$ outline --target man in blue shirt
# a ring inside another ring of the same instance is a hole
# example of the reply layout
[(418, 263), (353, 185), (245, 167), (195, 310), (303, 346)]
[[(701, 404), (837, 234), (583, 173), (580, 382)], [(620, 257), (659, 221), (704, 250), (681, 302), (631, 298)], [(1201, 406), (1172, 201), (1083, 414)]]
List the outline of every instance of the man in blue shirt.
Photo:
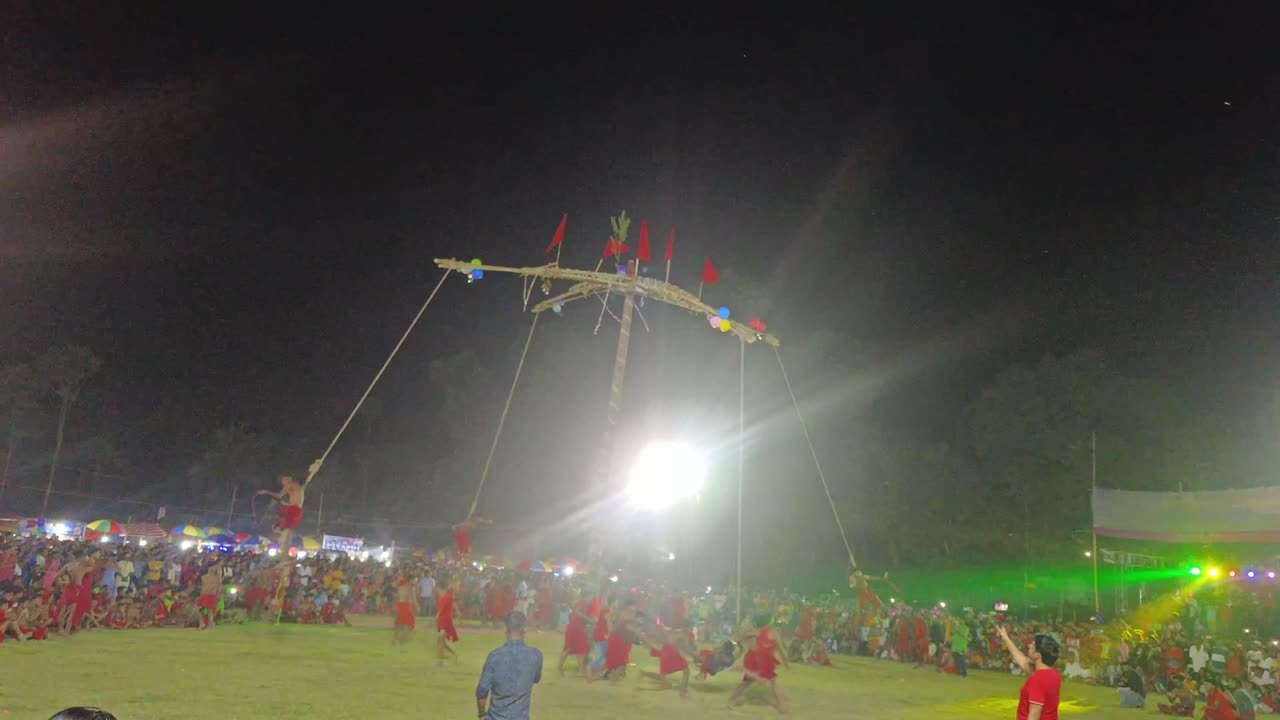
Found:
[(485, 720), (529, 720), (533, 685), (540, 682), (543, 663), (542, 651), (527, 646), (524, 641), (526, 631), (527, 617), (519, 611), (508, 614), (505, 620), (507, 643), (488, 654), (476, 691), (478, 717)]

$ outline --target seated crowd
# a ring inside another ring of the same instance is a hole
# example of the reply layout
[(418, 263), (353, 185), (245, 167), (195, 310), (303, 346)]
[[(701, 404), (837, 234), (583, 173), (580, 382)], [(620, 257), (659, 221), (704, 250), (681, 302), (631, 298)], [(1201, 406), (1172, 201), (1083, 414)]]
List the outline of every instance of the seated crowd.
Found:
[[(526, 613), (535, 627), (564, 628), (577, 601), (601, 595), (623, 596), (658, 627), (687, 630), (695, 641), (717, 643), (741, 638), (749, 631), (734, 627), (737, 605), (732, 588), (690, 593), (667, 587), (598, 587), (607, 581), (514, 572), (451, 559), (408, 556), (389, 562), (326, 553), (288, 561), (265, 554), (194, 551), (170, 542), (124, 545), (9, 536), (0, 539), (0, 639), (35, 640), (97, 628), (202, 627), (260, 617), (298, 623), (345, 624), (349, 615), (394, 613), (398, 586), (412, 581), (419, 595), (418, 612), (429, 615), (446, 577), (453, 588), (459, 619), (498, 622), (514, 609)], [(770, 617), (781, 639), (780, 650), (793, 662), (830, 663), (830, 654), (841, 653), (909, 663), (964, 677), (970, 668), (1021, 673), (999, 640), (996, 626), (1003, 623), (1017, 642), (1024, 644), (1035, 634), (1052, 634), (1063, 646), (1058, 666), (1066, 679), (1119, 688), (1123, 707), (1142, 707), (1151, 692), (1168, 696), (1158, 707), (1167, 714), (1188, 715), (1198, 700), (1205, 702), (1209, 719), (1246, 718), (1280, 708), (1275, 679), (1280, 642), (1272, 637), (1280, 628), (1270, 597), (1226, 584), (1191, 595), (1156, 598), (1123, 620), (1108, 623), (1016, 620), (994, 612), (881, 604), (874, 594), (802, 596), (786, 591), (751, 592), (743, 601), (744, 623)]]

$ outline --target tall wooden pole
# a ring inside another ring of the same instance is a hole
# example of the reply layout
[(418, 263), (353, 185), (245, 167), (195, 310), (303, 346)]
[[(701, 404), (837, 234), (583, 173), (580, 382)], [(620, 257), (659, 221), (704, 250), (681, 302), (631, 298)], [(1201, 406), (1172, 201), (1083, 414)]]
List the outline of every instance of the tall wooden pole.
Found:
[(229, 507), (228, 514), (227, 527), (229, 528), (233, 522), (233, 518), (237, 494), (238, 492), (238, 485), (233, 486), (233, 491)]
[[(609, 486), (614, 467), (615, 433), (621, 409), (626, 367), (634, 308), (634, 296), (627, 292), (623, 297), (623, 310), (620, 323), (620, 332), (615, 357), (615, 363), (611, 381), (606, 417), (592, 481), (598, 496), (602, 497), (611, 490)], [(592, 531), (589, 546), (592, 562), (598, 564), (601, 560), (605, 549), (603, 539), (607, 528), (597, 524)], [(635, 273), (635, 264), (632, 260), (628, 265), (629, 273)]]

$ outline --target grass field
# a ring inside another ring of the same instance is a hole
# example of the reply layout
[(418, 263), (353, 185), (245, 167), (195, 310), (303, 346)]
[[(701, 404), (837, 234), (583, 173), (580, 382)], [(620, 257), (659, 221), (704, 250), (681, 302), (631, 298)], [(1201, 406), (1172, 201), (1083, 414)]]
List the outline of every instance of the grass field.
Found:
[[(122, 720), (377, 719), (474, 719), (474, 685), (486, 653), (502, 641), (496, 632), (463, 627), (459, 662), (439, 669), (434, 661), (434, 632), (418, 632), (412, 646), (392, 648), (386, 627), (338, 627), (247, 625), (219, 627), (209, 634), (189, 630), (99, 631), (69, 639), (21, 644), (7, 640), (0, 648), (0, 718), (44, 720), (61, 707), (78, 704), (97, 705), (114, 713)], [(977, 672), (966, 680), (896, 664), (862, 659), (836, 658), (836, 667), (783, 669), (780, 676), (794, 718), (959, 719), (1013, 718), (1020, 680), (1003, 674)], [(659, 690), (635, 674), (618, 684), (557, 677), (555, 670), (560, 638), (547, 633), (530, 638), (545, 653), (548, 669), (534, 695), (534, 718), (612, 720), (773, 717), (776, 713), (753, 691), (746, 707), (729, 710), (725, 702), (738, 677), (722, 674), (702, 684), (694, 680), (689, 697), (682, 700), (675, 691)], [(1064, 687), (1062, 715), (1081, 720), (1132, 718), (1154, 714), (1154, 698), (1146, 711), (1117, 709), (1115, 691), (1074, 684)], [(644, 670), (657, 662), (638, 650), (632, 656)]]

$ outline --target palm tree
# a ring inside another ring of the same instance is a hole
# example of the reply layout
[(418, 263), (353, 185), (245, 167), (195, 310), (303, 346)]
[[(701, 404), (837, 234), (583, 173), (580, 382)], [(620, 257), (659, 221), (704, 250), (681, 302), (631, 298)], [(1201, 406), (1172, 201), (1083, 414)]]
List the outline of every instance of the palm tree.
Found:
[(35, 406), (34, 396), (35, 384), (34, 374), (29, 364), (17, 364), (0, 370), (0, 406), (7, 406), (9, 418), (5, 457), (3, 467), (0, 471), (0, 500), (2, 500), (6, 490), (13, 457), (17, 447), (20, 431), (19, 416)]
[(58, 459), (63, 445), (65, 426), (70, 408), (78, 398), (83, 383), (101, 367), (102, 362), (87, 346), (57, 346), (46, 352), (39, 365), (42, 378), (50, 383), (54, 394), (60, 398), (60, 406), (55, 445), (52, 456), (49, 476), (44, 495), (41, 514), (45, 516), (56, 476)]

